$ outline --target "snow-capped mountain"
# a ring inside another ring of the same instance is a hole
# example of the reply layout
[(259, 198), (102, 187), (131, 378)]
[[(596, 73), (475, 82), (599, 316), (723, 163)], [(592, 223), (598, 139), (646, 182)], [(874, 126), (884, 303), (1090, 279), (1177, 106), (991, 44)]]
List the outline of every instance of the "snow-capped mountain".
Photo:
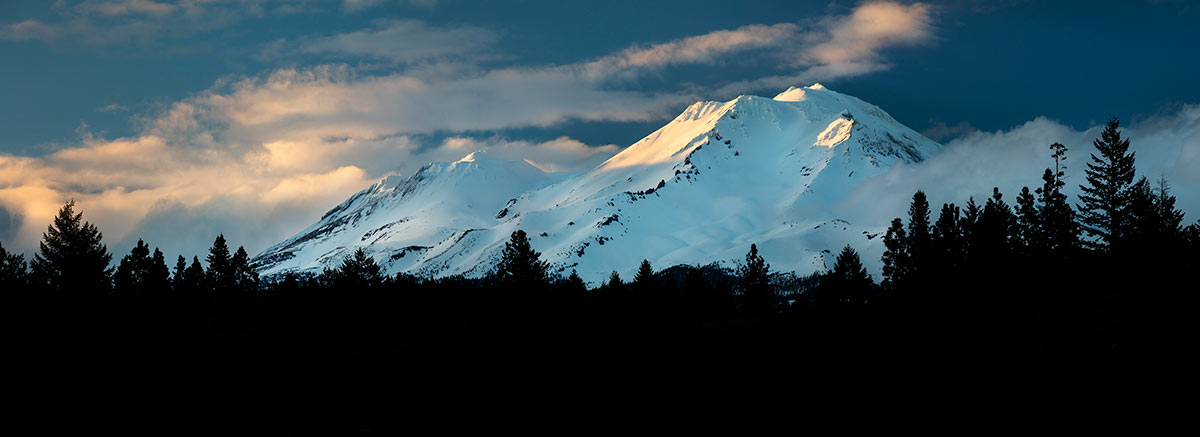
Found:
[(943, 147), (896, 121), (879, 107), (817, 85), (790, 89), (772, 98), (741, 96), (728, 102), (696, 102), (666, 125), (589, 171), (573, 174), (545, 173), (524, 162), (503, 162), (477, 151), (457, 162), (428, 164), (407, 178), (393, 176), (376, 183), (329, 211), (314, 225), (255, 257), (263, 275), (317, 271), (336, 264), (361, 247), (389, 273), (406, 272), (423, 276), (482, 276), (492, 270), (511, 232), (524, 229), (555, 271), (565, 274), (574, 269), (588, 282), (598, 283), (614, 270), (629, 278), (644, 257), (659, 269), (678, 264), (739, 263), (753, 242), (775, 270), (804, 274), (827, 268), (842, 245), (852, 244), (871, 267), (882, 250), (878, 234), (885, 223), (855, 223), (853, 217), (834, 217), (831, 207), (863, 181), (899, 162), (918, 162)]

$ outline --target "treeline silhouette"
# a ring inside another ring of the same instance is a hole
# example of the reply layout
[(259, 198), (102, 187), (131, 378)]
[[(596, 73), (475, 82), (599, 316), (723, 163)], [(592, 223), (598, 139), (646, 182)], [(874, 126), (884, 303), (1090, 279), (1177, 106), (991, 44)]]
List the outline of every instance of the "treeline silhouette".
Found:
[(1011, 206), (997, 188), (984, 203), (942, 204), (935, 219), (924, 192), (915, 192), (906, 219), (895, 218), (884, 236), (882, 280), (876, 284), (851, 246), (841, 249), (831, 270), (805, 278), (774, 272), (753, 245), (738, 269), (678, 265), (656, 272), (647, 260), (628, 283), (616, 273), (591, 290), (577, 274), (557, 278), (521, 230), (513, 233), (493, 274), (485, 278), (388, 276), (361, 249), (319, 275), (259, 278), (245, 250), (217, 236), (205, 259), (180, 257), (169, 267), (164, 254), (141, 241), (113, 267), (101, 233), (67, 202), (49, 226), (32, 261), (0, 249), (0, 280), (8, 329), (12, 414), (46, 431), (109, 430), (142, 433), (312, 434), (487, 431), (622, 432), (900, 431), (909, 430), (964, 432), (1024, 431), (1117, 433), (1165, 431), (1189, 416), (1190, 379), (1200, 247), (1200, 222), (1186, 226), (1166, 181), (1135, 180), (1134, 156), (1113, 119), (1095, 142), (1076, 206), (1063, 194), (1067, 147), (1054, 143), (1040, 189), (1022, 189)]

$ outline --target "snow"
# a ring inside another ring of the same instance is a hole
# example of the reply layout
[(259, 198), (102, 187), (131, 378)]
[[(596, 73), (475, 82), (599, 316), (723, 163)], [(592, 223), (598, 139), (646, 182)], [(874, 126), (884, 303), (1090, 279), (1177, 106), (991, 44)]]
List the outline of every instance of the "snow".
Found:
[(491, 270), (511, 232), (523, 228), (557, 273), (567, 275), (573, 269), (594, 286), (614, 270), (629, 278), (643, 257), (658, 269), (678, 264), (733, 264), (741, 260), (753, 242), (774, 269), (804, 274), (828, 268), (840, 247), (851, 243), (875, 272), (882, 247), (878, 234), (886, 224), (856, 223), (851, 217), (838, 217), (832, 209), (860, 183), (897, 163), (919, 161), (941, 149), (941, 145), (900, 124), (876, 106), (818, 85), (789, 89), (772, 99), (746, 95), (727, 102), (696, 102), (667, 124), (591, 170), (575, 174), (545, 173), (524, 161), (504, 162), (477, 151), (454, 163), (433, 163), (406, 178), (389, 177), (350, 198), (306, 230), (255, 257), (265, 275), (293, 272), (318, 272), (361, 247), (390, 273), (406, 272), (423, 276), (482, 276)]
[(854, 121), (843, 118), (840, 118), (830, 123), (827, 128), (818, 134), (816, 143), (815, 141), (813, 146), (833, 147), (850, 138), (851, 130)]

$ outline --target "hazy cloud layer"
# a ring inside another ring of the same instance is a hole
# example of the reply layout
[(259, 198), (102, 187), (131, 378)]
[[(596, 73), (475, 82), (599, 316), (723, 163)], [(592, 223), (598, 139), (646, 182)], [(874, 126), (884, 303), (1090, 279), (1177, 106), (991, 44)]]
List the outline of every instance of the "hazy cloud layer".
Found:
[[(1098, 138), (1102, 125), (1079, 131), (1047, 118), (1040, 117), (1010, 130), (995, 132), (974, 131), (948, 142), (944, 151), (924, 162), (913, 165), (899, 165), (884, 175), (866, 182), (838, 207), (838, 214), (884, 225), (893, 217), (905, 215), (912, 195), (918, 188), (925, 191), (936, 211), (942, 203), (953, 202), (961, 206), (973, 195), (980, 204), (991, 195), (992, 187), (999, 187), (1008, 203), (1012, 205), (1021, 187), (1028, 186), (1031, 190), (1041, 186), (1041, 174), (1051, 164), (1048, 146), (1056, 141), (1068, 146), (1067, 192), (1077, 203), (1078, 187), (1086, 181), (1083, 172), (1094, 150), (1092, 141)], [(1188, 213), (1186, 220), (1193, 223), (1200, 215), (1200, 106), (1190, 105), (1170, 114), (1163, 114), (1122, 128), (1123, 136), (1131, 139), (1131, 150), (1135, 152), (1138, 175), (1156, 182), (1161, 175), (1167, 178), (1177, 199), (1177, 206)]]

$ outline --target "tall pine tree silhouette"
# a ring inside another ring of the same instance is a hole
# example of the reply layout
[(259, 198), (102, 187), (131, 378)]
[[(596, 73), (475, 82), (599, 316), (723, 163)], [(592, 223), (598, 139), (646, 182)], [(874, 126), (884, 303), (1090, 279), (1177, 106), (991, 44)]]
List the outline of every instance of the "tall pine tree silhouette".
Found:
[(1035, 197), (1028, 187), (1022, 187), (1016, 202), (1016, 247), (1025, 255), (1044, 252), (1045, 240), (1039, 211)]
[(211, 290), (217, 293), (221, 293), (233, 290), (236, 285), (236, 278), (232, 261), (232, 256), (226, 241), (222, 234), (216, 237), (213, 244), (210, 248), (209, 253), (205, 260), (207, 264), (206, 278), (208, 286)]
[(769, 271), (770, 267), (758, 253), (756, 245), (752, 244), (745, 258), (745, 263), (738, 267), (739, 287), (742, 293), (743, 307), (750, 312), (768, 312), (774, 309), (775, 299), (769, 281)]
[(532, 248), (527, 234), (522, 230), (517, 230), (511, 234), (510, 239), (505, 245), (495, 275), (501, 284), (519, 289), (537, 289), (544, 288), (548, 283), (548, 263), (540, 258), (541, 254)]
[(639, 268), (634, 277), (632, 285), (637, 293), (645, 293), (654, 291), (657, 286), (657, 281), (654, 275), (654, 271), (649, 261), (644, 259), (639, 266)]
[(1067, 147), (1060, 143), (1054, 143), (1050, 147), (1054, 161), (1054, 169), (1047, 168), (1043, 175), (1043, 186), (1036, 190), (1038, 197), (1038, 217), (1041, 228), (1042, 249), (1048, 254), (1061, 258), (1068, 256), (1079, 246), (1079, 228), (1075, 218), (1075, 214), (1067, 201), (1067, 197), (1062, 191), (1065, 185), (1066, 155)]
[(1080, 218), (1085, 232), (1097, 240), (1093, 242), (1097, 247), (1110, 249), (1119, 240), (1127, 227), (1126, 209), (1130, 190), (1135, 176), (1135, 153), (1129, 151), (1130, 139), (1122, 138), (1119, 129), (1119, 122), (1114, 116), (1107, 124), (1100, 137), (1092, 142), (1097, 152), (1090, 155), (1091, 159), (1086, 168), (1086, 184), (1080, 186), (1082, 193), (1079, 197), (1082, 203), (1076, 207), (1080, 210)]
[(232, 282), (234, 289), (243, 292), (252, 292), (258, 289), (258, 285), (259, 277), (254, 265), (249, 262), (249, 257), (243, 246), (239, 246), (230, 260), (230, 271), (232, 275)]
[(833, 268), (824, 275), (821, 279), (819, 294), (828, 296), (821, 299), (825, 303), (854, 304), (862, 304), (866, 302), (872, 287), (873, 281), (863, 265), (857, 252), (847, 244), (838, 254)]
[(883, 241), (885, 248), (882, 258), (883, 266), (882, 270), (883, 278), (882, 284), (888, 291), (894, 291), (902, 288), (909, 276), (911, 265), (909, 254), (909, 245), (907, 236), (901, 219), (897, 217), (893, 219), (885, 234)]
[(952, 203), (942, 205), (937, 221), (933, 225), (932, 234), (932, 243), (934, 254), (932, 263), (944, 269), (952, 269), (959, 264), (964, 253), (962, 247), (964, 243), (960, 227), (961, 209)]
[(91, 295), (103, 294), (110, 290), (112, 270), (109, 265), (112, 257), (102, 242), (102, 234), (95, 226), (82, 220), (82, 213), (74, 212), (75, 202), (70, 200), (62, 207), (45, 233), (39, 246), (39, 251), (34, 257), (32, 264), (33, 275), (38, 285), (47, 286), (51, 289), (72, 294)]

